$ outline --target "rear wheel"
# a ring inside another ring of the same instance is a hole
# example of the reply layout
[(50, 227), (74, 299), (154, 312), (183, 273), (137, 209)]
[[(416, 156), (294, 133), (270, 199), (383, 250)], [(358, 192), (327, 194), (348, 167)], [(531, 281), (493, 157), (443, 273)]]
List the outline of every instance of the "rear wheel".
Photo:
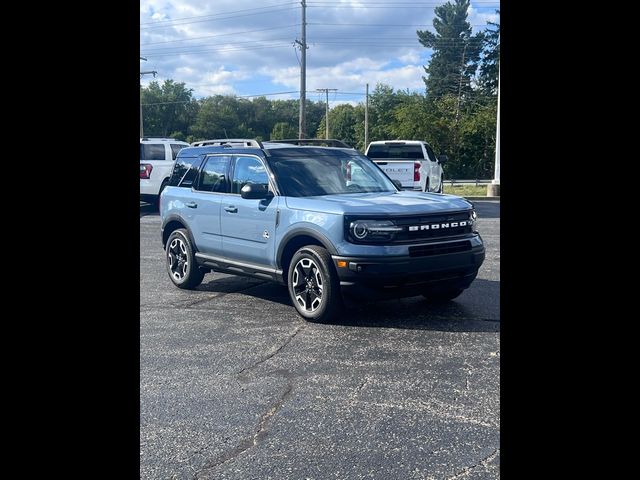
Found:
[(187, 233), (186, 229), (177, 229), (170, 235), (166, 245), (166, 254), (167, 270), (170, 278), (174, 285), (182, 289), (192, 289), (200, 285), (204, 277), (204, 273), (198, 266), (195, 261), (194, 250)]
[(288, 276), (288, 288), (291, 300), (298, 313), (308, 321), (319, 322), (325, 322), (335, 317), (343, 308), (339, 282), (338, 278), (332, 263), (331, 257), (327, 250), (318, 246), (310, 245), (301, 248), (295, 253), (291, 261)]
[(425, 192), (429, 192), (429, 179), (427, 179), (425, 185), (424, 193)]

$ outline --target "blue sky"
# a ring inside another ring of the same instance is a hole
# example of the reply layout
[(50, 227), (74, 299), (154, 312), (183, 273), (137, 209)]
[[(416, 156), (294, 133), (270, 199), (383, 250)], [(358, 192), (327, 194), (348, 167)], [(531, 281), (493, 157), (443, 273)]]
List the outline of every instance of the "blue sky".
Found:
[[(299, 98), (300, 52), (294, 46), (294, 41), (301, 38), (301, 7), (299, 1), (271, 0), (260, 2), (253, 0), (140, 0), (140, 55), (148, 59), (139, 61), (141, 71), (157, 70), (156, 80), (174, 79), (193, 89), (196, 98), (217, 94), (226, 94), (244, 96), (277, 92), (296, 92), (266, 97), (272, 99)], [(377, 82), (386, 83), (396, 89), (424, 92), (423, 67), (429, 61), (431, 51), (418, 44), (416, 30), (433, 30), (434, 7), (446, 2), (438, 0), (407, 1), (395, 0), (348, 1), (330, 0), (307, 0), (307, 98), (315, 101), (324, 99), (325, 94), (316, 92), (317, 88), (335, 88), (339, 90), (329, 93), (329, 103), (356, 103), (364, 99), (365, 83), (372, 91)], [(468, 19), (475, 31), (484, 30), (487, 21), (496, 21), (500, 1), (472, 0)], [(142, 77), (143, 86), (154, 80), (150, 74)]]

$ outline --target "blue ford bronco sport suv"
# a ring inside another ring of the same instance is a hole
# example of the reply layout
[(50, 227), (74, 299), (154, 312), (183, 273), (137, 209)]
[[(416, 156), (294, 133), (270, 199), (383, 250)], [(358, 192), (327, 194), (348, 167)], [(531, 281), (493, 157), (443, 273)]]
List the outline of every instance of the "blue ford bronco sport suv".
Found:
[(162, 193), (160, 202), (161, 232), (169, 277), (178, 288), (193, 289), (201, 283), (205, 274), (212, 271), (263, 278), (287, 285), (292, 303), (301, 316), (310, 321), (327, 321), (343, 309), (343, 295), (362, 300), (423, 295), (434, 302), (456, 298), (474, 280), (485, 256), (483, 241), (475, 229), (476, 214), (471, 203), (457, 196), (399, 190), (377, 165), (354, 149), (295, 145), (234, 139), (206, 141), (205, 146), (187, 147), (179, 152), (168, 185)]

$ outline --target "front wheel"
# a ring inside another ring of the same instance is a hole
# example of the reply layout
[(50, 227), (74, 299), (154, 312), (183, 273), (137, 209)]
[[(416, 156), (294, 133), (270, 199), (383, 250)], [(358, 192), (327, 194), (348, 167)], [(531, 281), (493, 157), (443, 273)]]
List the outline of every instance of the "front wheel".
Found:
[(331, 257), (327, 250), (318, 246), (310, 245), (301, 248), (295, 253), (291, 261), (288, 276), (288, 288), (291, 300), (298, 313), (308, 321), (319, 322), (325, 322), (336, 316), (343, 309), (339, 280), (332, 263)]
[(193, 289), (201, 283), (204, 277), (204, 273), (198, 266), (195, 261), (194, 249), (189, 239), (186, 229), (177, 229), (170, 235), (166, 245), (166, 258), (167, 270), (170, 278), (174, 285), (182, 289)]

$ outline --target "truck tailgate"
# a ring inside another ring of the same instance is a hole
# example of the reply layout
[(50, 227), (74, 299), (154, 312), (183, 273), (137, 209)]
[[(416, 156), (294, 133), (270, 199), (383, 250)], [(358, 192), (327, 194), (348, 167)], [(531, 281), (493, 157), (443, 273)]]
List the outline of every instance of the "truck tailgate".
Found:
[(413, 188), (414, 184), (414, 161), (398, 160), (393, 159), (373, 158), (372, 160), (392, 179), (396, 179), (400, 181), (404, 187)]

